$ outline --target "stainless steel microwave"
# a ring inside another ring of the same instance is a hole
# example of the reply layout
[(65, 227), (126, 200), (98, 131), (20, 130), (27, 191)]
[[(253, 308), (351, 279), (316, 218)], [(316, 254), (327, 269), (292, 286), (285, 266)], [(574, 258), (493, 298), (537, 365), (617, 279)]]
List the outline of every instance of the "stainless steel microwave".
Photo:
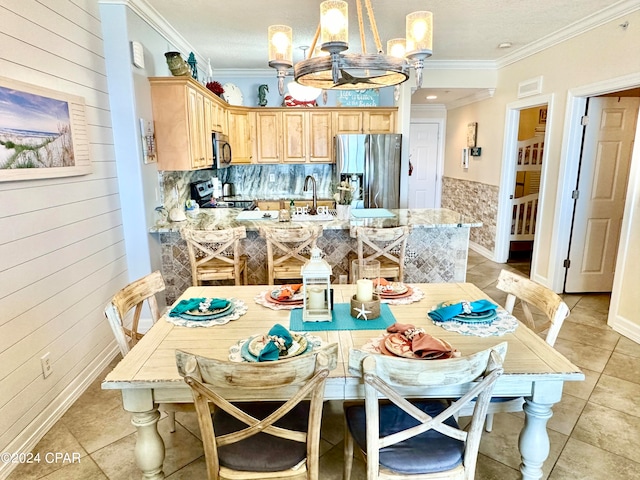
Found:
[(232, 151), (228, 140), (228, 136), (218, 132), (213, 132), (212, 136), (213, 146), (213, 168), (217, 169), (230, 167), (232, 159)]

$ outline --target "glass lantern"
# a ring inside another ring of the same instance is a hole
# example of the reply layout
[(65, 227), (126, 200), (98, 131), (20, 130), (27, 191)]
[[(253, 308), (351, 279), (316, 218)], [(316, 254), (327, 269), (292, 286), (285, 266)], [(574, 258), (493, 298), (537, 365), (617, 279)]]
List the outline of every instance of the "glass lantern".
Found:
[(326, 261), (322, 259), (322, 253), (319, 248), (315, 247), (311, 251), (311, 259), (301, 268), (301, 273), (303, 281), (303, 310), (302, 317), (303, 321), (317, 322), (318, 321), (332, 321), (330, 279), (332, 272), (332, 268)]

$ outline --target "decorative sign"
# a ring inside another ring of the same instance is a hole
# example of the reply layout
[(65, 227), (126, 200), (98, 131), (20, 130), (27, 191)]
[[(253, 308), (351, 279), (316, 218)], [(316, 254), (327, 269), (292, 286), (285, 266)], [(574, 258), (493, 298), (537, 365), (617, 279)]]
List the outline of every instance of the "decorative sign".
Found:
[(338, 106), (347, 107), (375, 107), (379, 105), (379, 90), (375, 89), (366, 89), (364, 90), (338, 90), (336, 102)]

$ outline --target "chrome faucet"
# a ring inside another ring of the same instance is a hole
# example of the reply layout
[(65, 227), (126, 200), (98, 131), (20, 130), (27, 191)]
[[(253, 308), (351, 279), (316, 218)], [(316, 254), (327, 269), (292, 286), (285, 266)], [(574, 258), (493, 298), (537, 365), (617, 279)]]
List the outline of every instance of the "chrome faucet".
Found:
[(303, 191), (308, 191), (309, 180), (311, 181), (312, 187), (312, 207), (307, 214), (312, 215), (317, 215), (317, 199), (316, 180), (313, 176), (307, 175), (305, 179)]

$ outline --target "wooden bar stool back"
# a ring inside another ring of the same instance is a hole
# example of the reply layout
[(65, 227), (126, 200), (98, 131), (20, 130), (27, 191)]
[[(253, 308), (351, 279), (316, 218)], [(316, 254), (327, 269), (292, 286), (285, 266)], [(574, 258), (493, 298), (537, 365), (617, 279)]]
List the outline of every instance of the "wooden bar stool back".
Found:
[(264, 227), (260, 228), (260, 235), (265, 238), (267, 249), (267, 262), (268, 284), (273, 285), (275, 279), (296, 279), (301, 278), (301, 269), (304, 264), (309, 261), (311, 249), (316, 246), (317, 239), (322, 235), (323, 229), (322, 225), (309, 226), (311, 227), (293, 228)]
[(184, 227), (180, 230), (181, 235), (187, 244), (192, 274), (192, 285), (197, 286), (202, 285), (204, 281), (225, 280), (234, 280), (235, 285), (247, 284), (247, 257), (240, 254), (240, 240), (246, 238), (246, 230), (244, 226), (218, 230), (200, 230)]
[(360, 261), (372, 260), (376, 260), (380, 262), (380, 276), (384, 278), (389, 278), (400, 282), (404, 281), (404, 265), (407, 241), (411, 230), (411, 226), (405, 226), (386, 228), (380, 228), (359, 226), (355, 228), (355, 234), (357, 241), (357, 257), (351, 254), (349, 264), (351, 282), (354, 282), (353, 262), (356, 258)]

